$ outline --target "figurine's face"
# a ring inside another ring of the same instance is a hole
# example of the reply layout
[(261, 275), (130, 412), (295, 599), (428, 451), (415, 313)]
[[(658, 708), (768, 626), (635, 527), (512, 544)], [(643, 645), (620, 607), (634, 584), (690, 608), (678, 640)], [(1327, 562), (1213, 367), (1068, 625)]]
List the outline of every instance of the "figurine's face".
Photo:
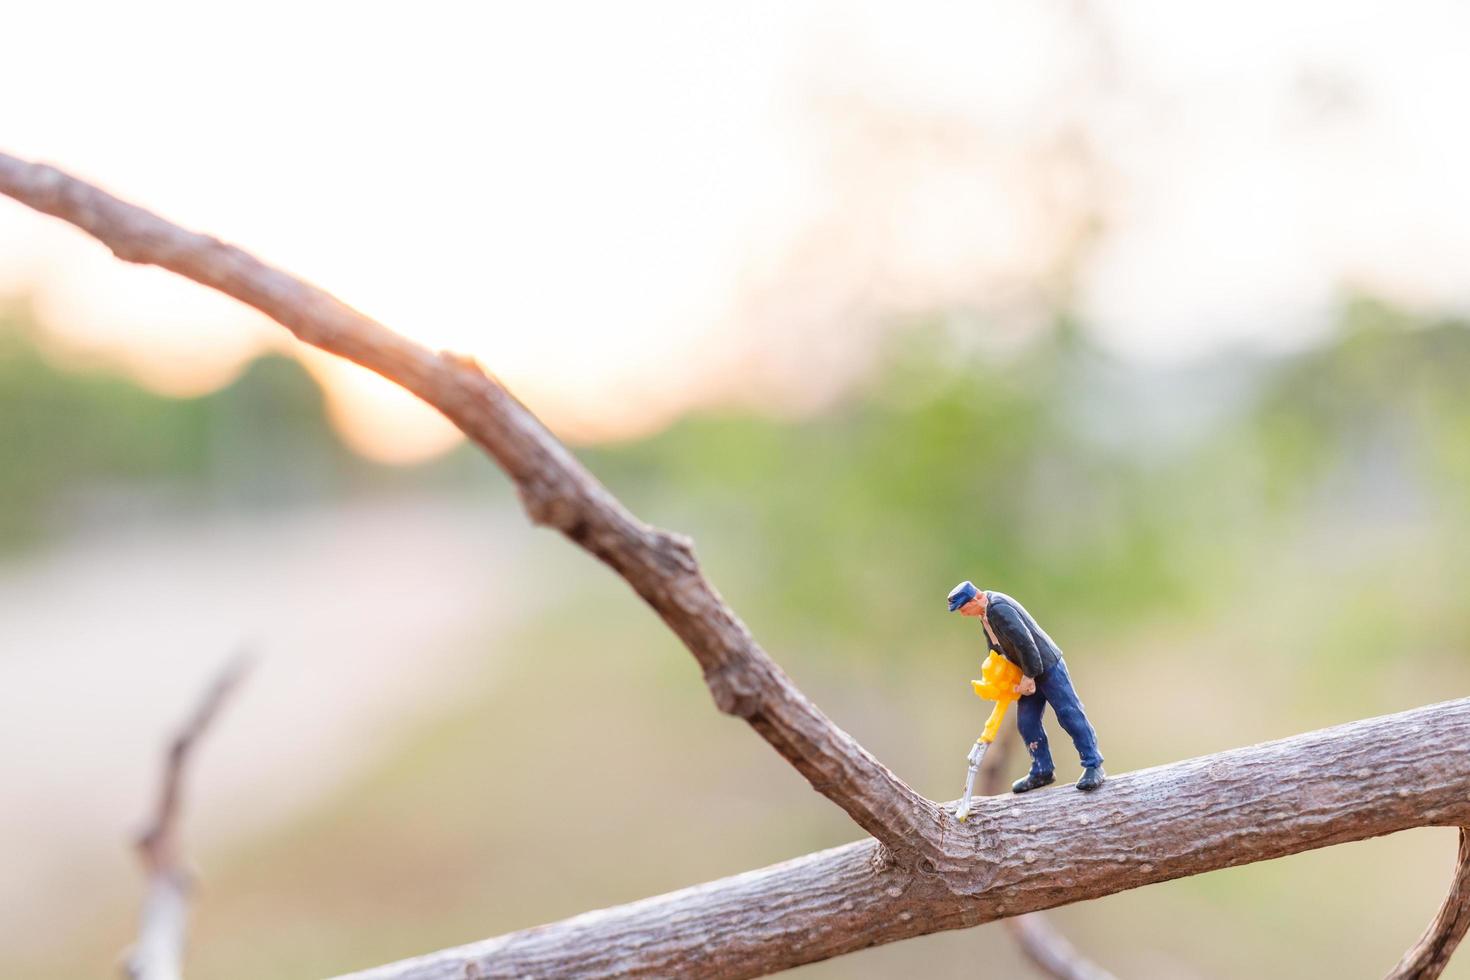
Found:
[(969, 617), (980, 617), (985, 611), (986, 606), (983, 594), (979, 594), (964, 605), (960, 607), (958, 611), (964, 616)]

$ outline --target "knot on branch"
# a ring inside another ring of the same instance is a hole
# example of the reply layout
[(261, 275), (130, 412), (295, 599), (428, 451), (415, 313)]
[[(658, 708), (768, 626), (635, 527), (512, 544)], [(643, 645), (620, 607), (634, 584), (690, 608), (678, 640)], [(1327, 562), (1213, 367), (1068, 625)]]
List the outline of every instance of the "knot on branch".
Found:
[(454, 368), (468, 371), (489, 378), (489, 373), (475, 357), (467, 353), (448, 350), (440, 350), (439, 358)]
[(901, 863), (889, 846), (878, 840), (868, 860), (869, 867), (872, 872), (880, 874), (901, 868)]
[(662, 529), (653, 528), (651, 538), (652, 549), (662, 564), (673, 573), (697, 574), (698, 570), (698, 563), (695, 555), (693, 539), (686, 535)]
[(753, 677), (747, 665), (727, 663), (704, 672), (704, 677), (720, 712), (749, 720), (760, 711), (762, 686), (758, 678)]
[(547, 481), (528, 479), (517, 484), (518, 494), (525, 512), (533, 524), (558, 530), (580, 545), (586, 546), (589, 540), (591, 528), (580, 503), (570, 499)]

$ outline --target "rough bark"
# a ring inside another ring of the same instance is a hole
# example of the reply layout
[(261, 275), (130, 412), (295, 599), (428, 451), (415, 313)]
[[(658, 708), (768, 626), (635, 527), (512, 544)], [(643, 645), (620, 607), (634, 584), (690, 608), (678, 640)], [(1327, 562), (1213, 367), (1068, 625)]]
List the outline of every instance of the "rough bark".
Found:
[(1437, 915), (1421, 938), (1405, 955), (1389, 975), (1387, 980), (1433, 980), (1441, 975), (1456, 948), (1470, 927), (1470, 830), (1461, 825), (1456, 867), (1449, 893)]
[[(1034, 912), (1004, 920), (1003, 924), (1023, 954), (1039, 972), (1056, 980), (1115, 980), (1114, 976), (1081, 954), (1050, 922), (1042, 912)], [(1008, 792), (1005, 775), (1007, 765), (1021, 739), (1015, 727), (1008, 725), (984, 758), (979, 776), (980, 791), (988, 797)]]
[(0, 153), (0, 191), (35, 209), (68, 221), (97, 238), (122, 260), (165, 268), (252, 306), (291, 330), (300, 340), (360, 364), (409, 390), (440, 411), (494, 459), (513, 480), (528, 515), (536, 523), (552, 526), (615, 570), (652, 607), (694, 655), (720, 710), (745, 719), (818, 790), (903, 859), (918, 860), (916, 846), (938, 821), (936, 806), (900, 780), (806, 698), (753, 638), (744, 624), (700, 572), (689, 538), (643, 524), (614, 498), (525, 407), (471, 358), (432, 351), (397, 334), (320, 289), (263, 263), (235, 246), (181, 228), (55, 169)]
[(206, 691), (197, 708), (171, 741), (165, 760), (158, 799), (147, 829), (139, 836), (137, 847), (147, 874), (148, 889), (141, 915), (138, 940), (125, 959), (123, 972), (133, 980), (179, 980), (182, 974), (192, 878), (183, 856), (180, 827), (184, 778), (195, 747), (241, 679), (247, 661), (238, 657), (228, 665)]
[(1100, 897), (1140, 886), (1427, 825), (1463, 825), (1470, 813), (1470, 699), (1464, 699), (1118, 776), (1087, 797), (1067, 785), (1022, 795), (984, 798), (967, 825), (946, 816), (939, 833), (948, 863), (931, 871), (906, 869), (883, 860), (873, 842), (857, 843), (675, 893), (349, 975), (356, 980), (446, 980), (450, 978), (582, 975), (752, 977), (890, 942)]

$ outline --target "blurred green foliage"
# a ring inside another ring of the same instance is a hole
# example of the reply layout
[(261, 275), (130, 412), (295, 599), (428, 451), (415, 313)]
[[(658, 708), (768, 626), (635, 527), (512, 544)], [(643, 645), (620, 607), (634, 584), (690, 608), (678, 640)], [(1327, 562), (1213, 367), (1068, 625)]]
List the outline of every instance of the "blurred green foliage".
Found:
[(364, 488), (435, 487), (492, 482), (462, 454), (409, 471), (373, 464), (347, 449), (330, 429), (319, 388), (296, 359), (275, 355), (259, 357), (225, 388), (197, 398), (170, 398), (145, 390), (103, 364), (58, 366), (46, 353), (46, 336), (23, 303), (0, 309), (0, 500), (0, 550), (34, 544), (93, 519), (124, 519), (141, 511), (274, 506), (333, 499)]
[[(1470, 535), (1470, 332), (1459, 322), (1423, 320), (1365, 298), (1345, 303), (1338, 329), (1307, 351), (1271, 359), (1228, 358), (1169, 372), (1118, 363), (1066, 316), (1030, 343), (997, 351), (943, 319), (892, 334), (872, 379), (825, 413), (794, 423), (751, 412), (703, 411), (642, 442), (583, 450), (591, 468), (640, 511), (662, 524), (699, 529), (702, 556), (753, 622), (772, 624), (794, 643), (846, 659), (884, 655), (932, 629), (934, 599), (962, 577), (1017, 595), (1042, 610), (1054, 635), (1114, 636), (1162, 610), (1179, 619), (1210, 614), (1292, 535), (1418, 523), (1434, 526), (1436, 568), (1463, 573)], [(54, 367), (23, 307), (11, 307), (0, 328), (0, 549), (133, 509), (272, 506), (391, 488), (481, 491), (504, 482), (467, 447), (417, 469), (383, 467), (354, 456), (330, 433), (318, 388), (294, 360), (276, 356), (257, 359), (229, 386), (200, 398), (156, 396), (103, 369), (79, 371)], [(1457, 638), (1470, 640), (1470, 625), (1440, 623)]]
[(1321, 347), (1278, 360), (1206, 367), (1227, 381), (1224, 410), (1180, 435), (1168, 416), (1186, 412), (1196, 388), (1151, 395), (1146, 372), (1114, 362), (1065, 321), (1037, 342), (999, 358), (980, 351), (958, 356), (942, 324), (899, 337), (885, 369), (863, 390), (829, 413), (794, 425), (733, 413), (695, 415), (642, 444), (594, 451), (591, 465), (616, 489), (635, 498), (651, 486), (699, 503), (691, 520), (719, 543), (705, 555), (738, 554), (732, 574), (757, 578), (762, 585), (745, 598), (776, 619), (809, 622), (815, 639), (861, 635), (868, 650), (890, 648), (923, 627), (944, 591), (966, 576), (1052, 609), (1047, 622), (1099, 632), (1122, 630), (1162, 608), (1182, 617), (1219, 606), (1219, 595), (1250, 575), (1253, 562), (1311, 513), (1329, 504), (1346, 525), (1433, 508), (1435, 520), (1463, 529), (1470, 476), (1470, 331), (1454, 322), (1424, 323), (1362, 300), (1346, 307), (1342, 329)]
[(600, 453), (594, 464), (615, 485), (635, 473), (655, 484), (686, 489), (708, 509), (700, 526), (738, 527), (771, 546), (755, 557), (766, 584), (759, 598), (787, 616), (814, 612), (824, 635), (845, 625), (871, 639), (897, 641), (933, 609), (911, 600), (910, 588), (935, 598), (965, 576), (1019, 595), (1048, 594), (1081, 616), (1126, 617), (1140, 602), (1179, 601), (1188, 588), (1169, 565), (1159, 539), (1170, 532), (1158, 480), (1136, 456), (1089, 442), (1067, 423), (1067, 377), (1098, 356), (1072, 334), (1060, 332), (1003, 365), (975, 357), (959, 365), (913, 352), (945, 348), (942, 337), (904, 337), (906, 347), (871, 388), (827, 416), (790, 426), (751, 416), (694, 416), (644, 444)]
[[(1161, 614), (1180, 622), (1221, 614), (1231, 596), (1284, 554), (1318, 555), (1414, 527), (1433, 531), (1403, 559), (1415, 567), (1399, 581), (1433, 589), (1470, 570), (1470, 330), (1458, 322), (1424, 320), (1365, 298), (1344, 303), (1338, 329), (1310, 349), (1274, 358), (1229, 358), (1166, 372), (1117, 362), (1066, 316), (1029, 343), (997, 350), (943, 319), (892, 334), (872, 379), (821, 414), (796, 422), (732, 410), (700, 412), (641, 442), (584, 449), (590, 467), (639, 512), (662, 524), (699, 531), (701, 555), (750, 621), (821, 657), (881, 661), (934, 631), (938, 597), (962, 577), (1023, 597), (1062, 642), (1081, 633), (1100, 643)], [(273, 506), (387, 489), (481, 492), (504, 481), (468, 447), (418, 468), (383, 467), (354, 456), (331, 434), (316, 385), (293, 359), (262, 357), (222, 390), (196, 399), (152, 395), (110, 372), (53, 367), (38, 329), (14, 306), (0, 324), (0, 549), (141, 509)], [(1388, 629), (1470, 643), (1470, 625), (1431, 602), (1431, 615), (1403, 613)], [(1368, 649), (1371, 630), (1322, 625), (1337, 650)], [(1382, 563), (1403, 551), (1380, 542)], [(1305, 651), (1328, 641), (1302, 636)]]

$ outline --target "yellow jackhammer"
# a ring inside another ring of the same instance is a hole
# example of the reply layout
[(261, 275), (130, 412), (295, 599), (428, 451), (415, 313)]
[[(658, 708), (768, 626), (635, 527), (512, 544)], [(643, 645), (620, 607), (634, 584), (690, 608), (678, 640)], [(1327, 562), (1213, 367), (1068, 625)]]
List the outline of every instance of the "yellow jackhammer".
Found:
[(1010, 705), (1021, 697), (1016, 689), (1022, 679), (1022, 670), (992, 649), (983, 664), (980, 679), (970, 681), (976, 696), (996, 703), (982, 732), (968, 755), (968, 773), (964, 793), (956, 813), (957, 819), (963, 823), (971, 813), (971, 802), (978, 773), (985, 754), (998, 733), (999, 727)]

